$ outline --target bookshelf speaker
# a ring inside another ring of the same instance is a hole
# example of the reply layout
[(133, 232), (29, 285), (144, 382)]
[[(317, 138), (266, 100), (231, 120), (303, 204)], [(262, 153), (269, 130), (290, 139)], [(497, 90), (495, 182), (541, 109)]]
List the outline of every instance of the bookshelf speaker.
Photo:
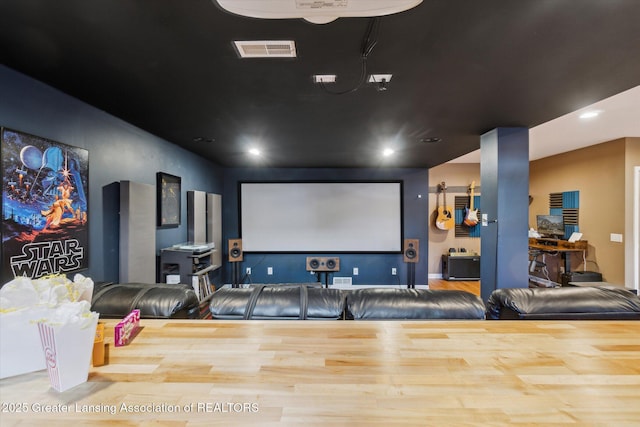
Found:
[(419, 260), (419, 239), (405, 239), (403, 246), (403, 261), (406, 263), (417, 263)]
[(229, 239), (228, 243), (229, 249), (229, 262), (239, 262), (243, 261), (242, 239)]

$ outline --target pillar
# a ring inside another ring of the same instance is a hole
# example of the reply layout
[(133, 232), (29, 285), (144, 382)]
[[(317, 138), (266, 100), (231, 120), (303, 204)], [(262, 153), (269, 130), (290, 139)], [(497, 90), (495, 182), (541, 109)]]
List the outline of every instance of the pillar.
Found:
[(493, 290), (501, 288), (528, 287), (528, 206), (529, 184), (529, 130), (525, 128), (498, 128), (481, 135), (481, 296), (485, 302)]

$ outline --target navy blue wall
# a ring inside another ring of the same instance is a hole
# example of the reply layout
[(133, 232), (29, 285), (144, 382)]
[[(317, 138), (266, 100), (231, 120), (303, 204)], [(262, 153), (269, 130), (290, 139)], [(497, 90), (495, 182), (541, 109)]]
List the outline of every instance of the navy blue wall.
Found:
[[(118, 281), (119, 181), (127, 180), (155, 185), (156, 172), (160, 171), (182, 177), (182, 225), (177, 228), (156, 230), (157, 250), (187, 240), (185, 190), (197, 190), (222, 194), (223, 214), (223, 269), (211, 277), (217, 285), (231, 282), (231, 264), (227, 262), (227, 239), (239, 237), (237, 187), (239, 180), (402, 180), (404, 192), (404, 238), (420, 238), (420, 260), (416, 267), (416, 284), (427, 284), (428, 215), (428, 169), (316, 169), (222, 168), (169, 142), (154, 136), (46, 85), (0, 65), (0, 125), (89, 150), (90, 165), (89, 188), (90, 259), (89, 269), (83, 273), (98, 281)], [(355, 284), (407, 284), (407, 266), (399, 254), (335, 254), (341, 258), (341, 276), (351, 276), (353, 267), (358, 267), (361, 273), (353, 278)], [(306, 282), (316, 279), (305, 270), (305, 256), (314, 254), (246, 254), (242, 267), (253, 267), (253, 283)], [(266, 271), (269, 266), (274, 268), (274, 276), (267, 276)], [(391, 267), (397, 268), (398, 275), (391, 276)], [(155, 222), (155, 211), (149, 213), (150, 220)], [(1, 284), (10, 279), (2, 277)]]
[[(238, 210), (238, 183), (242, 181), (284, 181), (307, 180), (337, 181), (356, 180), (403, 180), (404, 238), (420, 238), (420, 259), (416, 266), (416, 285), (427, 284), (428, 276), (427, 250), (428, 246), (428, 169), (403, 169), (395, 168), (373, 169), (307, 169), (285, 168), (229, 168), (224, 170), (223, 217), (223, 244), (225, 248), (225, 261), (228, 253), (227, 239), (240, 237)], [(353, 284), (373, 285), (378, 284), (407, 284), (407, 264), (403, 263), (402, 253), (396, 254), (322, 254), (322, 256), (339, 256), (341, 271), (334, 275), (341, 277), (348, 276), (353, 278)], [(244, 283), (277, 283), (314, 282), (317, 278), (306, 271), (306, 257), (320, 254), (273, 254), (245, 253), (241, 269), (243, 274), (247, 266), (252, 268), (252, 276), (245, 278)], [(225, 283), (232, 283), (231, 264), (225, 263)], [(359, 267), (359, 276), (352, 276), (352, 267)], [(267, 267), (273, 267), (274, 275), (267, 275)], [(397, 268), (398, 275), (392, 276), (391, 271), (392, 267)]]
[[(187, 240), (186, 213), (186, 190), (197, 190), (222, 194), (222, 168), (198, 156), (47, 86), (0, 65), (0, 125), (74, 146), (89, 149), (89, 236), (90, 240), (89, 269), (83, 273), (97, 281), (118, 281), (119, 189), (118, 181), (127, 180), (155, 185), (156, 172), (160, 171), (182, 177), (182, 225), (177, 228), (157, 230), (157, 250)], [(155, 210), (149, 213), (149, 220), (155, 222)], [(9, 278), (3, 278), (0, 283), (5, 283)]]

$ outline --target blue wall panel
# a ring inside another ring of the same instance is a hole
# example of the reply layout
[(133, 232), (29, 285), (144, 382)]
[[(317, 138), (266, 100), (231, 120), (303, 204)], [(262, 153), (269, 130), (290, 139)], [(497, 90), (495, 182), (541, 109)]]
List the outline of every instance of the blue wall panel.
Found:
[(562, 204), (563, 208), (567, 209), (572, 208), (579, 208), (579, 191), (566, 191), (568, 192), (563, 192), (562, 197)]

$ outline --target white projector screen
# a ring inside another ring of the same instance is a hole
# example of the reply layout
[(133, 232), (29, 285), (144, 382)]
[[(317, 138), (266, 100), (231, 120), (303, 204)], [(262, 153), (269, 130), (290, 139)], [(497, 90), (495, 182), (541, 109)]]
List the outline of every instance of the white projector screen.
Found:
[(402, 182), (276, 182), (248, 183), (240, 183), (240, 222), (243, 251), (250, 252), (401, 252), (402, 238)]

